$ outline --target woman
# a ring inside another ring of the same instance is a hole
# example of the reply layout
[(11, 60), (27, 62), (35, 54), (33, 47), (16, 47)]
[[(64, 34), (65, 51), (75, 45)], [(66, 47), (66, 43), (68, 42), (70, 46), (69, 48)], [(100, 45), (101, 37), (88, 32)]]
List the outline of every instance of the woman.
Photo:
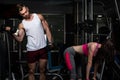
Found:
[(79, 74), (77, 78), (76, 69), (74, 57), (76, 53), (77, 53), (87, 56), (88, 58), (86, 69), (86, 80), (89, 80), (90, 70), (92, 66), (93, 60), (94, 57), (98, 63), (100, 59), (101, 60), (102, 60), (106, 58), (106, 54), (108, 56), (109, 54), (113, 54), (113, 50), (114, 50), (113, 44), (111, 40), (112, 39), (108, 39), (102, 44), (95, 42), (90, 42), (86, 44), (74, 46), (68, 47), (64, 52), (64, 57), (66, 64), (67, 67), (70, 72), (70, 80), (74, 80), (79, 79), (77, 80), (82, 80), (80, 76), (79, 78)]

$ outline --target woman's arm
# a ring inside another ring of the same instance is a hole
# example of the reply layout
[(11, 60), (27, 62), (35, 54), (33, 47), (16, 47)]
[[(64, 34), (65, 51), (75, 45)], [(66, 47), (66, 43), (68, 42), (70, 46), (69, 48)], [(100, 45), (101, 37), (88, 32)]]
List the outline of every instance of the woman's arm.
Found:
[(91, 43), (89, 44), (88, 45), (88, 62), (86, 68), (86, 80), (89, 80), (90, 71), (92, 66), (93, 55), (96, 48), (96, 43)]
[(88, 60), (86, 68), (86, 80), (89, 80), (90, 70), (92, 66), (92, 57), (93, 57), (91, 52), (89, 52), (88, 56)]
[(97, 80), (96, 77), (97, 76), (97, 72), (99, 64), (97, 63), (95, 63), (94, 68), (94, 74), (92, 79), (95, 80)]

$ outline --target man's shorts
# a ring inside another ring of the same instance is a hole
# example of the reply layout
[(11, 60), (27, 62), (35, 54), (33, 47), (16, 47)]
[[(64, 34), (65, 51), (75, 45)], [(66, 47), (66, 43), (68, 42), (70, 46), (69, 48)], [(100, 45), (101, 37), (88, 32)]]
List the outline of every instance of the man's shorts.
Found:
[(27, 62), (29, 63), (33, 63), (39, 60), (40, 59), (47, 59), (48, 58), (47, 51), (46, 47), (41, 49), (40, 49), (36, 51), (28, 51), (27, 54)]

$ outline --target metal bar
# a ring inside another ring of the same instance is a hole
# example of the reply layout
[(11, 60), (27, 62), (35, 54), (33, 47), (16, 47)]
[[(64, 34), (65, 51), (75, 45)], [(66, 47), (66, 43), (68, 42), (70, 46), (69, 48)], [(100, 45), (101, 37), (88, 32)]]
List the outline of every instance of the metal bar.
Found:
[(76, 10), (77, 8), (76, 13), (77, 17), (76, 15), (77, 25), (77, 45), (79, 41), (79, 24), (78, 26), (79, 20), (79, 2), (76, 3)]
[[(16, 43), (15, 39), (11, 39), (13, 40), (13, 51), (15, 51), (15, 47)], [(15, 26), (15, 19), (10, 19), (13, 21), (13, 25), (11, 26)]]
[(115, 3), (117, 14), (120, 21), (120, 14), (118, 6), (117, 1), (115, 0)]
[(98, 35), (99, 31), (99, 23), (97, 21), (96, 28), (96, 32)]
[(89, 35), (91, 35), (91, 40), (89, 41), (93, 42), (94, 38), (93, 40), (93, 32)]
[(90, 5), (90, 20), (93, 20), (93, 0), (91, 0)]
[(84, 15), (85, 17), (85, 5), (84, 0), (82, 0), (82, 22), (84, 22), (84, 17), (85, 19)]
[(85, 43), (89, 42), (87, 41), (88, 39), (88, 34), (89, 33), (85, 32)]
[(85, 0), (85, 20), (87, 20), (87, 12), (88, 14), (87, 7), (87, 0)]
[(8, 57), (8, 70), (9, 68), (8, 73), (8, 75), (9, 77), (8, 76), (9, 80), (12, 80), (11, 69), (11, 58), (10, 53), (10, 49), (9, 42), (8, 35), (5, 31), (6, 41), (7, 45)]
[(100, 76), (100, 80), (102, 80), (102, 78), (105, 66), (105, 61), (104, 59), (103, 64)]
[(66, 44), (66, 26), (65, 28), (66, 24), (66, 17), (65, 19), (66, 16), (64, 14), (64, 44)]

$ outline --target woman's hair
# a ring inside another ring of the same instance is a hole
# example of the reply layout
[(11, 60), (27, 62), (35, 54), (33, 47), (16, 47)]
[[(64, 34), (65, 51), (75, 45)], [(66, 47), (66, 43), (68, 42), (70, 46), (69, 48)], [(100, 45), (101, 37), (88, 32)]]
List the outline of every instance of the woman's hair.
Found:
[(102, 45), (100, 49), (99, 47), (97, 54), (95, 58), (95, 61), (97, 61), (97, 63), (100, 63), (104, 60), (109, 63), (110, 62), (112, 62), (114, 58), (115, 49), (114, 46), (112, 39), (108, 39), (106, 40), (102, 43)]

